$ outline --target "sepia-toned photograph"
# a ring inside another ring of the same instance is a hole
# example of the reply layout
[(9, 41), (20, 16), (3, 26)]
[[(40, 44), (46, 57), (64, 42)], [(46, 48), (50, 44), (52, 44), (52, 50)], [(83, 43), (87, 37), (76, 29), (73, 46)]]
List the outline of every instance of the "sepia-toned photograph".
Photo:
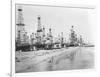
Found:
[(90, 69), (94, 68), (94, 50), (95, 46), (93, 33), (92, 29), (93, 30), (92, 26), (94, 26), (93, 21), (94, 11), (93, 13), (93, 8), (78, 8), (62, 6), (54, 6), (44, 5), (20, 4), (16, 4), (15, 7), (15, 72), (18, 73), (37, 72), (50, 71), (77, 70), (86, 69)]

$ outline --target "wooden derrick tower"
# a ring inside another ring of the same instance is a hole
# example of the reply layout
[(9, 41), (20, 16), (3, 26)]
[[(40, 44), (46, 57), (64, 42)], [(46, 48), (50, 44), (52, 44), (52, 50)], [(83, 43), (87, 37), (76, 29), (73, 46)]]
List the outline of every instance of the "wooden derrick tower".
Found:
[(42, 44), (45, 44), (46, 40), (45, 29), (43, 26), (43, 30), (42, 39)]
[(77, 35), (74, 30), (74, 26), (72, 26), (70, 32), (71, 30), (70, 39), (69, 37), (70, 41), (70, 46), (77, 46)]
[(64, 47), (64, 41), (63, 32), (61, 32), (61, 47)]
[(47, 34), (46, 47), (47, 49), (51, 49), (53, 46), (53, 38), (51, 28), (49, 28), (49, 32)]
[(17, 45), (19, 46), (23, 44), (25, 40), (24, 41), (25, 29), (25, 25), (23, 21), (24, 21), (23, 16), (23, 9), (21, 7), (17, 9), (18, 15), (17, 24), (16, 22), (17, 27), (16, 25), (17, 29), (17, 37), (16, 35), (17, 39), (16, 42), (17, 40)]
[(38, 22), (37, 33), (37, 37), (36, 37), (37, 39), (37, 43), (41, 44), (42, 43), (42, 39), (43, 31), (41, 25), (41, 17), (39, 15), (37, 18)]
[(29, 37), (26, 31), (25, 32), (25, 27), (23, 15), (23, 10), (20, 6), (17, 10), (17, 15), (18, 15), (17, 19), (16, 28), (16, 51), (22, 50), (23, 51), (28, 51), (30, 48), (29, 41)]

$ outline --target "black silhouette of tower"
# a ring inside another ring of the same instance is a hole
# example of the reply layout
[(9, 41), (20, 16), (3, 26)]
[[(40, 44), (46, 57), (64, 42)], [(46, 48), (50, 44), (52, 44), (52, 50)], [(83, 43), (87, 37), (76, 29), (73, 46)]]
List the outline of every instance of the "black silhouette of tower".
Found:
[(61, 32), (61, 46), (64, 47), (64, 41), (63, 32)]

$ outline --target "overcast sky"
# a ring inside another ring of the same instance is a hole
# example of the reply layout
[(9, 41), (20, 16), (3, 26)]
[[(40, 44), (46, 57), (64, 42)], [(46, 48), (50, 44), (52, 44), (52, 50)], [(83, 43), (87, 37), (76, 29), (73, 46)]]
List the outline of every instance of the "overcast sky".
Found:
[[(42, 26), (43, 26), (46, 28), (46, 32), (48, 32), (48, 29), (51, 27), (52, 28), (53, 36), (55, 36), (55, 37), (62, 32), (64, 33), (64, 38), (65, 36), (68, 40), (69, 32), (71, 31), (69, 31), (72, 25), (76, 27), (74, 27), (75, 29), (77, 34), (79, 34), (83, 36), (84, 40), (86, 40), (92, 43), (94, 42), (93, 39), (93, 28), (92, 28), (94, 25), (93, 20), (94, 22), (93, 18), (94, 14), (93, 16), (94, 12), (93, 9), (88, 9), (72, 8), (68, 8), (56, 7), (40, 6), (24, 5), (20, 5), (22, 7), (23, 11), (24, 22), (26, 26), (25, 27), (25, 28), (29, 35), (33, 32), (36, 32), (37, 26), (37, 16), (40, 15), (41, 17), (41, 22)], [(16, 10), (16, 22), (17, 22), (18, 12)], [(17, 10), (19, 6), (18, 4), (16, 7), (16, 9)]]

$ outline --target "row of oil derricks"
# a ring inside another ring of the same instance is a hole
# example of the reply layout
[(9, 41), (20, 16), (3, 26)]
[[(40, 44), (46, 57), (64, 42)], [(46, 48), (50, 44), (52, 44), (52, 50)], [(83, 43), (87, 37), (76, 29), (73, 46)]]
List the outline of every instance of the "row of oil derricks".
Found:
[(24, 35), (23, 33), (23, 38), (22, 40), (22, 36), (21, 32), (19, 32), (19, 36), (20, 37), (16, 38), (16, 44), (15, 42), (16, 46), (15, 44), (16, 51), (20, 51), (19, 50), (23, 51), (27, 51), (42, 50), (47, 50), (58, 49), (62, 48), (75, 47), (79, 46), (84, 47), (84, 46), (88, 47), (89, 46), (90, 47), (94, 45), (89, 45), (85, 43), (84, 42), (82, 36), (80, 36), (78, 37), (73, 28), (73, 25), (71, 28), (68, 42), (66, 42), (66, 38), (63, 37), (63, 32), (62, 32), (60, 37), (56, 38), (56, 41), (54, 41), (54, 39), (52, 35), (51, 29), (49, 29), (49, 34), (48, 32), (46, 36), (43, 31), (44, 29), (43, 27), (43, 30), (37, 30), (37, 33), (32, 33), (32, 35), (30, 37), (30, 42), (29, 40), (29, 36), (28, 38), (26, 31)]

